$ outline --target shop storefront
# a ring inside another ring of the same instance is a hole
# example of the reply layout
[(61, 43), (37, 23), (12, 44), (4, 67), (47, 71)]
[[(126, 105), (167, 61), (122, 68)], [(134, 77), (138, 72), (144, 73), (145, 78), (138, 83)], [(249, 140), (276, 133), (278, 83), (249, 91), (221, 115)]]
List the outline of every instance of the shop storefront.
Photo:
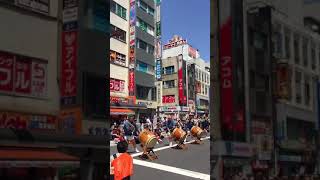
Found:
[(62, 180), (65, 178), (59, 174), (59, 170), (67, 167), (75, 169), (74, 175), (70, 179), (75, 180), (79, 174), (75, 172), (80, 166), (80, 159), (76, 157), (60, 152), (55, 149), (33, 148), (16, 148), (1, 148), (0, 153), (0, 179), (9, 179), (8, 177), (13, 178), (24, 177), (24, 179), (54, 180), (58, 178)]
[(218, 157), (221, 157), (221, 159), (216, 166), (217, 167), (221, 168), (221, 173), (217, 176), (223, 177), (227, 177), (235, 174), (241, 172), (245, 174), (252, 174), (252, 169), (251, 165), (253, 153), (253, 148), (251, 144), (234, 142), (220, 141), (214, 143), (214, 147), (213, 152), (212, 154)]
[(186, 116), (187, 118), (190, 114), (190, 108), (185, 106), (164, 106), (159, 108), (160, 113), (164, 114), (164, 117), (171, 118), (180, 118), (182, 120), (186, 120)]

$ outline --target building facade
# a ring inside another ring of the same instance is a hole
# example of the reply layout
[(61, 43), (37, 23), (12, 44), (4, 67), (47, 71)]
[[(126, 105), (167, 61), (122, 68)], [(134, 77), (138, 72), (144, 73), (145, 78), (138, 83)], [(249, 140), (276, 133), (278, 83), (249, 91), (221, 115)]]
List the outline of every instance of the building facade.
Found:
[[(10, 151), (3, 147), (1, 151), (7, 151), (7, 157), (0, 157), (1, 163), (12, 164), (20, 168), (1, 169), (0, 177), (6, 179), (15, 175), (33, 178), (61, 178), (69, 174), (59, 173), (71, 167), (78, 178), (91, 179), (102, 179), (105, 173), (102, 169), (101, 160), (104, 164), (107, 158), (101, 152), (105, 155), (106, 148), (105, 139), (107, 135), (106, 126), (106, 97), (105, 74), (108, 68), (106, 58), (105, 49), (109, 49), (107, 26), (109, 17), (104, 10), (109, 8), (108, 2), (98, 1), (93, 2), (82, 0), (78, 1), (48, 1), (34, 2), (30, 4), (19, 1), (0, 1), (1, 17), (6, 24), (6, 28), (1, 29), (3, 40), (0, 45), (1, 57), (1, 111), (1, 122), (0, 129), (3, 139), (8, 140), (2, 146), (10, 147)], [(22, 153), (30, 153), (27, 159), (16, 158)], [(21, 143), (19, 136), (25, 136), (24, 147), (18, 147)], [(97, 87), (94, 91), (92, 87)]]

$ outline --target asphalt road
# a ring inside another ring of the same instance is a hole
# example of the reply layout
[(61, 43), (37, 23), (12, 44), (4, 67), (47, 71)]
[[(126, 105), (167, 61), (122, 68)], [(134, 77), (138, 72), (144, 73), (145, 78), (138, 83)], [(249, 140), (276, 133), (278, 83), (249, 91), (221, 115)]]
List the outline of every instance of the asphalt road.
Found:
[[(130, 147), (129, 151), (134, 158), (134, 174), (131, 180), (142, 180), (146, 179), (159, 180), (179, 180), (210, 179), (210, 142), (208, 138), (203, 140), (203, 144), (199, 145), (191, 144), (190, 142), (191, 138), (188, 138), (189, 143), (187, 143), (188, 150), (180, 150), (173, 147), (169, 147), (166, 141), (162, 144), (157, 145), (154, 149), (159, 158), (153, 161), (147, 160), (143, 160), (138, 156), (142, 153), (138, 153), (132, 152), (134, 148)], [(114, 154), (116, 151), (116, 147), (112, 146), (110, 150), (110, 154)], [(138, 149), (142, 149), (139, 146)]]

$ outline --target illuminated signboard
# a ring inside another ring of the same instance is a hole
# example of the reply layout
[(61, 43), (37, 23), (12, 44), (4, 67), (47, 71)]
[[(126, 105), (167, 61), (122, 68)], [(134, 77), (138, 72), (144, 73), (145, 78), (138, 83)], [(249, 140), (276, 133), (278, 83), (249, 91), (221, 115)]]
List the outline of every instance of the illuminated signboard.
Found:
[(164, 49), (168, 49), (179, 46), (186, 44), (187, 44), (187, 41), (176, 35), (170, 40), (169, 39), (169, 43), (164, 45)]

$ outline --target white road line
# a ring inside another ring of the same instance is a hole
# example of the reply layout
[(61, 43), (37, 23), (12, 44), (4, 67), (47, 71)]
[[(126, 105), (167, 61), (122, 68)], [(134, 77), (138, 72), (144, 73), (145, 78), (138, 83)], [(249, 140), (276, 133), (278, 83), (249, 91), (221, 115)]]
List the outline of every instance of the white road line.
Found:
[(133, 163), (137, 165), (143, 166), (151, 168), (156, 169), (173, 173), (177, 174), (194, 178), (199, 179), (206, 180), (210, 180), (210, 175), (197, 172), (184, 169), (174, 167), (160, 164), (154, 163), (149, 162), (141, 160), (133, 159)]
[[(171, 148), (177, 146), (177, 144), (173, 144), (172, 146), (166, 146), (154, 149), (153, 151), (155, 152), (158, 151)], [(140, 153), (136, 153), (131, 155), (132, 157), (136, 157), (142, 155), (142, 152), (138, 152)], [(193, 141), (189, 141), (184, 144), (189, 144), (194, 142), (196, 140), (191, 140)], [(204, 138), (200, 138), (203, 140), (210, 139), (210, 137), (206, 137)]]

